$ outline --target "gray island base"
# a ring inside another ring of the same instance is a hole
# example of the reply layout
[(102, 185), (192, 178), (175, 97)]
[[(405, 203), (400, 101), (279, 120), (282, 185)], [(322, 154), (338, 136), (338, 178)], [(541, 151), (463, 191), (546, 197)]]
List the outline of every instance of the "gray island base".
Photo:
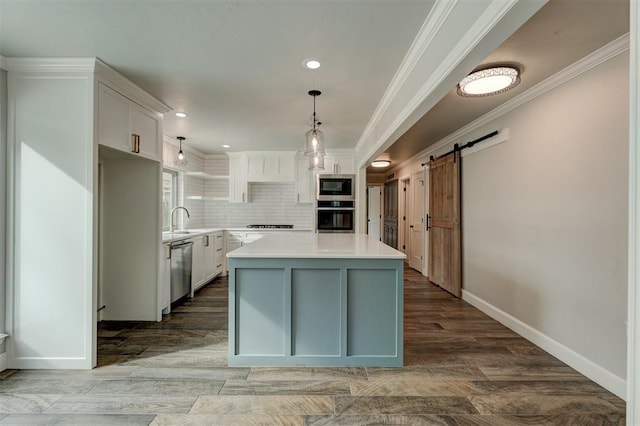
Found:
[(268, 235), (255, 242), (228, 253), (229, 267), (229, 366), (364, 366), (401, 367), (403, 363), (403, 264), (405, 255), (365, 235), (355, 234), (296, 234), (292, 235)]

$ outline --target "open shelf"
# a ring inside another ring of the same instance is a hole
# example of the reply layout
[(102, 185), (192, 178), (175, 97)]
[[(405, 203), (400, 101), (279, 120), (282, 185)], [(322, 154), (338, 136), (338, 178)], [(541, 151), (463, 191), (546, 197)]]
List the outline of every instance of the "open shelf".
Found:
[(205, 179), (209, 179), (213, 180), (218, 179), (229, 179), (229, 175), (213, 175), (208, 173), (202, 172), (197, 172), (192, 171), (188, 172), (184, 172), (186, 176), (197, 177)]

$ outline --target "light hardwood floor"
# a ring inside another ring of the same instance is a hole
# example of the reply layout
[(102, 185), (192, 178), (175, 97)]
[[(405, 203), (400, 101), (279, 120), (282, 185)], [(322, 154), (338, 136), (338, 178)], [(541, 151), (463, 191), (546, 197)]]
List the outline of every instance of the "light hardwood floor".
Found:
[(550, 355), (466, 303), (433, 286), (416, 271), (405, 269), (405, 368), (227, 368), (227, 279), (217, 279), (198, 292), (195, 298), (177, 309), (160, 323), (102, 323), (99, 328), (99, 367), (90, 371), (28, 370), (0, 372), (0, 424), (121, 425), (348, 425), (386, 424), (429, 425), (625, 425), (625, 403)]

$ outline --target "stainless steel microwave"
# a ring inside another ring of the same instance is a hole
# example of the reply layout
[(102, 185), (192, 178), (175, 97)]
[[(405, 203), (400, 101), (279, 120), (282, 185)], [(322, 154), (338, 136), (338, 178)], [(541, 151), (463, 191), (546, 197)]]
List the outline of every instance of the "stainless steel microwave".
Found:
[(355, 200), (355, 174), (321, 174), (317, 176), (317, 181), (316, 190), (317, 200)]

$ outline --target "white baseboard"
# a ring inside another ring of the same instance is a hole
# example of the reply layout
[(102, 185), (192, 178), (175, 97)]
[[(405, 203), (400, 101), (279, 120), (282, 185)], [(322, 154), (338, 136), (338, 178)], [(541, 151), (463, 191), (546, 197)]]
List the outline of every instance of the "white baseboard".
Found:
[(8, 353), (4, 352), (0, 354), (0, 372), (6, 370), (8, 367), (8, 361), (7, 354)]
[(516, 318), (478, 297), (463, 289), (462, 294), (462, 298), (475, 307), (520, 335), (548, 352), (568, 365), (622, 399), (626, 400), (626, 381), (553, 339)]

